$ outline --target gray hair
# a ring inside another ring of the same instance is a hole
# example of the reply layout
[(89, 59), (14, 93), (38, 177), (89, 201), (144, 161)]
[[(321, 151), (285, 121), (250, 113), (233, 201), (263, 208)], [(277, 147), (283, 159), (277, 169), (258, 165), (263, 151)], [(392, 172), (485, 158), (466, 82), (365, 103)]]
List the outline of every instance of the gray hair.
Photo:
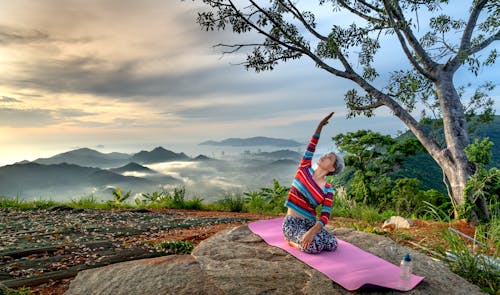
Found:
[(337, 154), (336, 155), (336, 160), (334, 164), (335, 168), (335, 170), (333, 174), (338, 174), (342, 172), (345, 166), (345, 163), (343, 157)]
[(334, 175), (338, 174), (342, 172), (345, 166), (344, 158), (336, 153), (332, 152), (330, 153), (335, 154), (336, 158), (334, 165), (335, 170), (332, 172), (327, 175)]

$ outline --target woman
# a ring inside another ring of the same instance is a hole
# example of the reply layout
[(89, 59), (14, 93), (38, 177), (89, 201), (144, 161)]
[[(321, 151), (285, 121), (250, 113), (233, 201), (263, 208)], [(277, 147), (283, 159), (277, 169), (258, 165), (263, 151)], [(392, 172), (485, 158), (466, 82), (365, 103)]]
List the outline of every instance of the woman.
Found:
[[(311, 163), (323, 126), (326, 125), (333, 114), (332, 112), (319, 122), (317, 128), (308, 145), (304, 155), (300, 163), (288, 195), (285, 205), (288, 209), (287, 214), (284, 219), (282, 227), (284, 236), (287, 242), (291, 245), (306, 253), (318, 253), (322, 251), (334, 251), (337, 247), (337, 240), (332, 234), (326, 231), (323, 227), (328, 223), (331, 211), (333, 195), (333, 189), (330, 183), (326, 182), (326, 176), (340, 173), (344, 167), (344, 162), (342, 158), (334, 153), (329, 153), (322, 156), (317, 162), (317, 168), (313, 171)], [(321, 205), (322, 206), (319, 218), (316, 218), (316, 208)]]

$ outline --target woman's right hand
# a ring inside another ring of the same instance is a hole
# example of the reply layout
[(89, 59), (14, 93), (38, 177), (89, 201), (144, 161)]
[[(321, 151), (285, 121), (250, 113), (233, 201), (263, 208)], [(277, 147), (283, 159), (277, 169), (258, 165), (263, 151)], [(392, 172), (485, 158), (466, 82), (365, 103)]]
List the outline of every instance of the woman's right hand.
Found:
[(320, 121), (318, 125), (315, 133), (318, 134), (320, 134), (323, 126), (327, 124), (331, 117), (333, 116), (334, 112), (331, 112), (324, 118)]

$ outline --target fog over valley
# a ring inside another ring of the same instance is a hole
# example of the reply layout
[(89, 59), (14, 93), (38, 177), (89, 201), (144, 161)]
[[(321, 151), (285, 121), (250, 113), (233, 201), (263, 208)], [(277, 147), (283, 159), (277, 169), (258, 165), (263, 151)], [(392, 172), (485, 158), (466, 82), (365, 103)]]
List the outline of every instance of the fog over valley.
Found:
[[(221, 199), (230, 194), (240, 194), (266, 187), (272, 187), (274, 178), (287, 187), (290, 184), (305, 147), (304, 143), (290, 142), (288, 148), (282, 141), (278, 146), (268, 145), (252, 145), (251, 140), (245, 145), (240, 142), (234, 147), (231, 143), (214, 144), (206, 143), (197, 147), (201, 153), (195, 156), (183, 151), (173, 151), (160, 146), (148, 151), (142, 151), (132, 154), (114, 152), (104, 153), (88, 148), (81, 148), (58, 154), (48, 158), (40, 158), (33, 161), (24, 161), (0, 167), (0, 196), (15, 197), (25, 200), (48, 199), (56, 201), (69, 201), (91, 196), (100, 201), (111, 200), (114, 189), (118, 187), (124, 192), (132, 191), (130, 201), (144, 193), (151, 193), (157, 191), (170, 191), (178, 187), (185, 187), (187, 198), (197, 197), (209, 202)], [(262, 138), (259, 138), (258, 144), (262, 143)], [(276, 144), (276, 140), (269, 143)]]

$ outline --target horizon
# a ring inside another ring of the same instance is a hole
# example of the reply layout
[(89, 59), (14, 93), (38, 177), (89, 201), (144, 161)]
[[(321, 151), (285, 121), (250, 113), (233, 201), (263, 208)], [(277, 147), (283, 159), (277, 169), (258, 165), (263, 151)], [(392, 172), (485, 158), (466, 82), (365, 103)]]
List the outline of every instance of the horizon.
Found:
[[(154, 146), (152, 145), (146, 148), (138, 144), (135, 148), (130, 146), (119, 148), (121, 147), (112, 148), (101, 145), (93, 147), (84, 146), (80, 147), (75, 147), (42, 157), (30, 156), (21, 160), (16, 161), (3, 164), (3, 162), (0, 158), (0, 167), (16, 164), (24, 161), (33, 162), (40, 159), (48, 159), (65, 153), (72, 152), (82, 149), (88, 149), (102, 154), (121, 153), (132, 156), (140, 152), (150, 152), (156, 148), (160, 148), (177, 153), (183, 153), (192, 158), (202, 155), (212, 158), (219, 159), (224, 158), (224, 156), (238, 156), (242, 154), (246, 151), (253, 153), (283, 150), (289, 150), (301, 153), (307, 144), (307, 142), (298, 142), (301, 146), (282, 146), (264, 145), (242, 146), (216, 145), (201, 145), (205, 141), (197, 143), (191, 143), (169, 144), (169, 147), (161, 145)], [(318, 153), (320, 154), (332, 149), (333, 143), (331, 143), (330, 147), (326, 148), (322, 145), (318, 145)], [(242, 138), (246, 140), (250, 138)]]
[[(198, 2), (146, 0), (138, 2), (131, 0), (111, 0), (90, 2), (81, 0), (10, 1), (0, 0), (0, 78), (2, 82), (0, 89), (0, 166), (52, 156), (83, 146), (105, 152), (132, 152), (160, 146), (173, 151), (178, 147), (195, 145), (203, 141), (262, 136), (307, 142), (319, 121), (331, 110), (336, 113), (322, 134), (321, 147), (330, 148), (333, 144), (329, 138), (338, 134), (366, 129), (394, 136), (407, 130), (406, 126), (386, 108), (376, 110), (373, 118), (360, 117), (346, 119), (347, 110), (343, 98), (346, 91), (356, 86), (352, 83), (333, 76), (315, 67), (314, 63), (305, 58), (280, 64), (273, 71), (257, 73), (246, 70), (238, 64), (246, 58), (243, 54), (223, 55), (213, 44), (252, 38), (225, 32), (203, 32), (195, 22), (196, 14), (205, 6)], [(408, 66), (399, 46), (384, 46), (377, 55), (374, 66), (380, 69), (381, 77), (375, 84), (382, 84), (390, 72)], [(455, 78), (457, 86), (471, 83), (464, 93), (469, 96), (482, 81), (491, 80), (497, 85), (500, 66), (498, 62), (492, 66), (481, 68), (477, 77), (461, 68)], [(460, 16), (469, 5), (462, 2), (447, 6), (446, 13)], [(318, 13), (319, 29), (329, 30), (331, 22), (327, 13)], [(497, 110), (500, 103), (500, 90), (497, 86), (490, 94)], [(340, 15), (338, 20), (341, 24), (351, 22), (350, 18)], [(418, 105), (413, 113), (417, 119), (422, 107)], [(319, 9), (307, 2), (302, 8)], [(424, 30), (426, 14), (420, 16)], [(500, 49), (497, 42), (490, 47)]]

